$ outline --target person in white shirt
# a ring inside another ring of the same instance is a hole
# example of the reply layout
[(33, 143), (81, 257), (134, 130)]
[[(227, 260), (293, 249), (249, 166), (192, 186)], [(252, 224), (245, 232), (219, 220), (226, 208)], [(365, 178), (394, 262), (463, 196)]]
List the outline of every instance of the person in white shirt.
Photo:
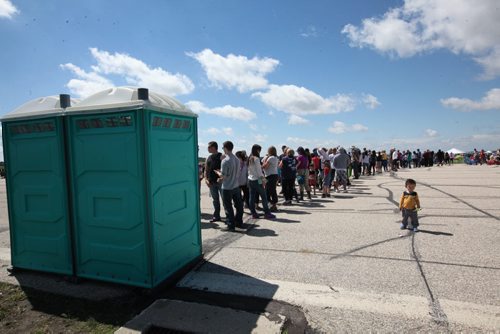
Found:
[(393, 170), (396, 171), (397, 171), (399, 162), (399, 150), (394, 150), (394, 152), (392, 154), (392, 162)]
[(278, 175), (278, 168), (279, 160), (277, 156), (277, 152), (276, 147), (272, 146), (268, 148), (267, 154), (264, 158), (262, 167), (267, 180), (266, 187), (265, 186), (268, 201), (271, 205), (270, 211), (274, 212), (277, 211), (278, 196), (276, 188), (279, 176)]
[(270, 209), (268, 205), (267, 196), (265, 192), (264, 185), (267, 180), (264, 175), (262, 169), (260, 158), (261, 146), (256, 144), (252, 146), (251, 154), (248, 161), (248, 175), (250, 194), (250, 210), (253, 218), (260, 218), (256, 211), (255, 204), (256, 194), (258, 193), (262, 199), (262, 203), (264, 210), (266, 219), (274, 219), (275, 217), (270, 211)]

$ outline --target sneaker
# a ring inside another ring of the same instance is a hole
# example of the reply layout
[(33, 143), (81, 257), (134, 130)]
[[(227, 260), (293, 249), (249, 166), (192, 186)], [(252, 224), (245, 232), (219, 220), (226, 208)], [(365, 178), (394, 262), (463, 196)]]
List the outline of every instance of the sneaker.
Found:
[(221, 221), (221, 218), (219, 217), (214, 217), (208, 222), (212, 223), (216, 222)]
[(275, 204), (271, 206), (270, 211), (273, 212), (278, 212), (278, 210)]
[(235, 227), (231, 225), (230, 225), (226, 226), (226, 227), (222, 229), (222, 231), (229, 232), (235, 232)]
[(276, 217), (275, 215), (271, 213), (266, 213), (264, 217), (267, 219), (275, 219)]
[(285, 206), (289, 206), (292, 205), (292, 201), (286, 201), (282, 204)]
[(417, 227), (414, 227), (413, 230), (413, 232), (418, 232), (419, 231)]
[(256, 213), (252, 213), (252, 218), (257, 219), (259, 218), (259, 215)]
[(327, 193), (326, 196), (328, 198), (332, 197), (331, 196), (330, 193)]
[(401, 223), (400, 225), (400, 229), (403, 230), (407, 228), (407, 226), (405, 226), (405, 225)]
[(348, 190), (346, 189), (342, 191), (344, 192), (342, 193), (348, 193)]
[(327, 197), (325, 193), (323, 193), (321, 197), (324, 198), (326, 198)]

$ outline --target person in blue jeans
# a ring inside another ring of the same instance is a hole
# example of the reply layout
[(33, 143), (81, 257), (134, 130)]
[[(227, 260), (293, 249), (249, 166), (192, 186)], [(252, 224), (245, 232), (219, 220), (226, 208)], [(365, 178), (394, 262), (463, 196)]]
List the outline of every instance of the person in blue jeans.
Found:
[[(219, 177), (219, 182), (221, 182), (222, 196), (226, 217), (227, 231), (235, 231), (235, 227), (243, 228), (243, 223), (242, 219), (243, 215), (243, 203), (239, 186), (239, 181), (238, 179), (240, 163), (238, 158), (232, 153), (233, 148), (233, 144), (230, 140), (223, 143), (223, 149), (226, 157), (222, 161), (220, 171), (216, 171)], [(233, 206), (233, 202), (236, 209), (236, 214), (234, 213)]]
[(264, 188), (266, 179), (263, 173), (260, 158), (261, 146), (256, 144), (252, 146), (251, 154), (248, 161), (248, 175), (250, 194), (250, 210), (253, 218), (260, 218), (256, 211), (255, 204), (256, 195), (259, 194), (262, 200), (262, 204), (264, 209), (266, 219), (272, 219), (276, 218), (271, 212), (268, 203), (266, 192)]
[(211, 222), (221, 221), (220, 211), (221, 209), (220, 201), (221, 191), (221, 186), (218, 180), (219, 177), (215, 171), (220, 170), (221, 166), (222, 154), (218, 150), (218, 145), (216, 141), (212, 141), (208, 143), (208, 151), (210, 154), (206, 161), (205, 172), (205, 177), (206, 183), (209, 188), (211, 198), (212, 198), (214, 210), (213, 215), (210, 221)]

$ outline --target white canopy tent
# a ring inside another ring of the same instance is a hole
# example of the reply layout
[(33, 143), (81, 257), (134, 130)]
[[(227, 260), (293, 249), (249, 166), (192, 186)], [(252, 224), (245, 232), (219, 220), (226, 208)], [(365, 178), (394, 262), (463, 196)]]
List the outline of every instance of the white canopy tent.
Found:
[(463, 154), (464, 152), (456, 148), (452, 148), (448, 150), (445, 152), (456, 154)]

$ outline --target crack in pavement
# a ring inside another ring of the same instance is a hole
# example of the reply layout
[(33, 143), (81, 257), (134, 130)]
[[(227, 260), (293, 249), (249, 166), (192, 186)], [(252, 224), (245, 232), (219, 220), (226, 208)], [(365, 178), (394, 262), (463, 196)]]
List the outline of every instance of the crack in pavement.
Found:
[[(445, 191), (428, 184), (423, 182), (419, 181), (419, 185), (420, 184), (427, 187), (431, 189), (439, 192), (453, 198), (458, 201), (475, 210), (482, 213), (483, 214), (498, 221), (500, 221), (500, 217), (498, 217), (471, 204), (467, 202), (461, 198), (454, 195)], [(406, 179), (395, 175), (393, 175), (391, 173), (391, 177), (401, 180), (405, 180)]]
[[(238, 246), (229, 246), (228, 249), (239, 249), (255, 251), (272, 252), (290, 253), (299, 254), (316, 255), (327, 256), (337, 256), (341, 255), (345, 257), (360, 258), (366, 258), (371, 259), (392, 261), (409, 262), (414, 262), (410, 259), (397, 258), (391, 257), (373, 256), (367, 255), (345, 254), (340, 254), (325, 252), (319, 252), (308, 250), (275, 249), (271, 248), (261, 248)], [(448, 266), (452, 266), (475, 269), (500, 270), (500, 267), (479, 266), (477, 265), (465, 264), (448, 262), (436, 261), (432, 261), (420, 260), (421, 263), (441, 265)], [(400, 239), (402, 237), (397, 237)]]
[(411, 240), (411, 249), (413, 258), (414, 258), (421, 276), (424, 282), (428, 292), (430, 299), (430, 305), (431, 310), (430, 314), (434, 322), (440, 325), (447, 327), (449, 326), (448, 319), (446, 314), (440, 305), (439, 300), (435, 297), (433, 292), (429, 284), (426, 276), (424, 272), (423, 267), (420, 261), (420, 255), (418, 252), (415, 242), (415, 233), (413, 233)]
[[(411, 253), (412, 257), (415, 261), (421, 277), (426, 287), (428, 293), (429, 299), (429, 305), (431, 312), (429, 313), (435, 323), (441, 326), (448, 328), (449, 324), (448, 319), (446, 314), (442, 308), (437, 298), (434, 294), (430, 286), (426, 276), (421, 262), (420, 255), (418, 252), (415, 240), (415, 233), (407, 234), (407, 236), (411, 236)], [(377, 186), (388, 191), (389, 193), (387, 200), (392, 203), (399, 207), (399, 203), (394, 198), (394, 193), (389, 189), (382, 186), (386, 183), (383, 183)], [(400, 178), (391, 173), (391, 177), (399, 179), (402, 179)]]

